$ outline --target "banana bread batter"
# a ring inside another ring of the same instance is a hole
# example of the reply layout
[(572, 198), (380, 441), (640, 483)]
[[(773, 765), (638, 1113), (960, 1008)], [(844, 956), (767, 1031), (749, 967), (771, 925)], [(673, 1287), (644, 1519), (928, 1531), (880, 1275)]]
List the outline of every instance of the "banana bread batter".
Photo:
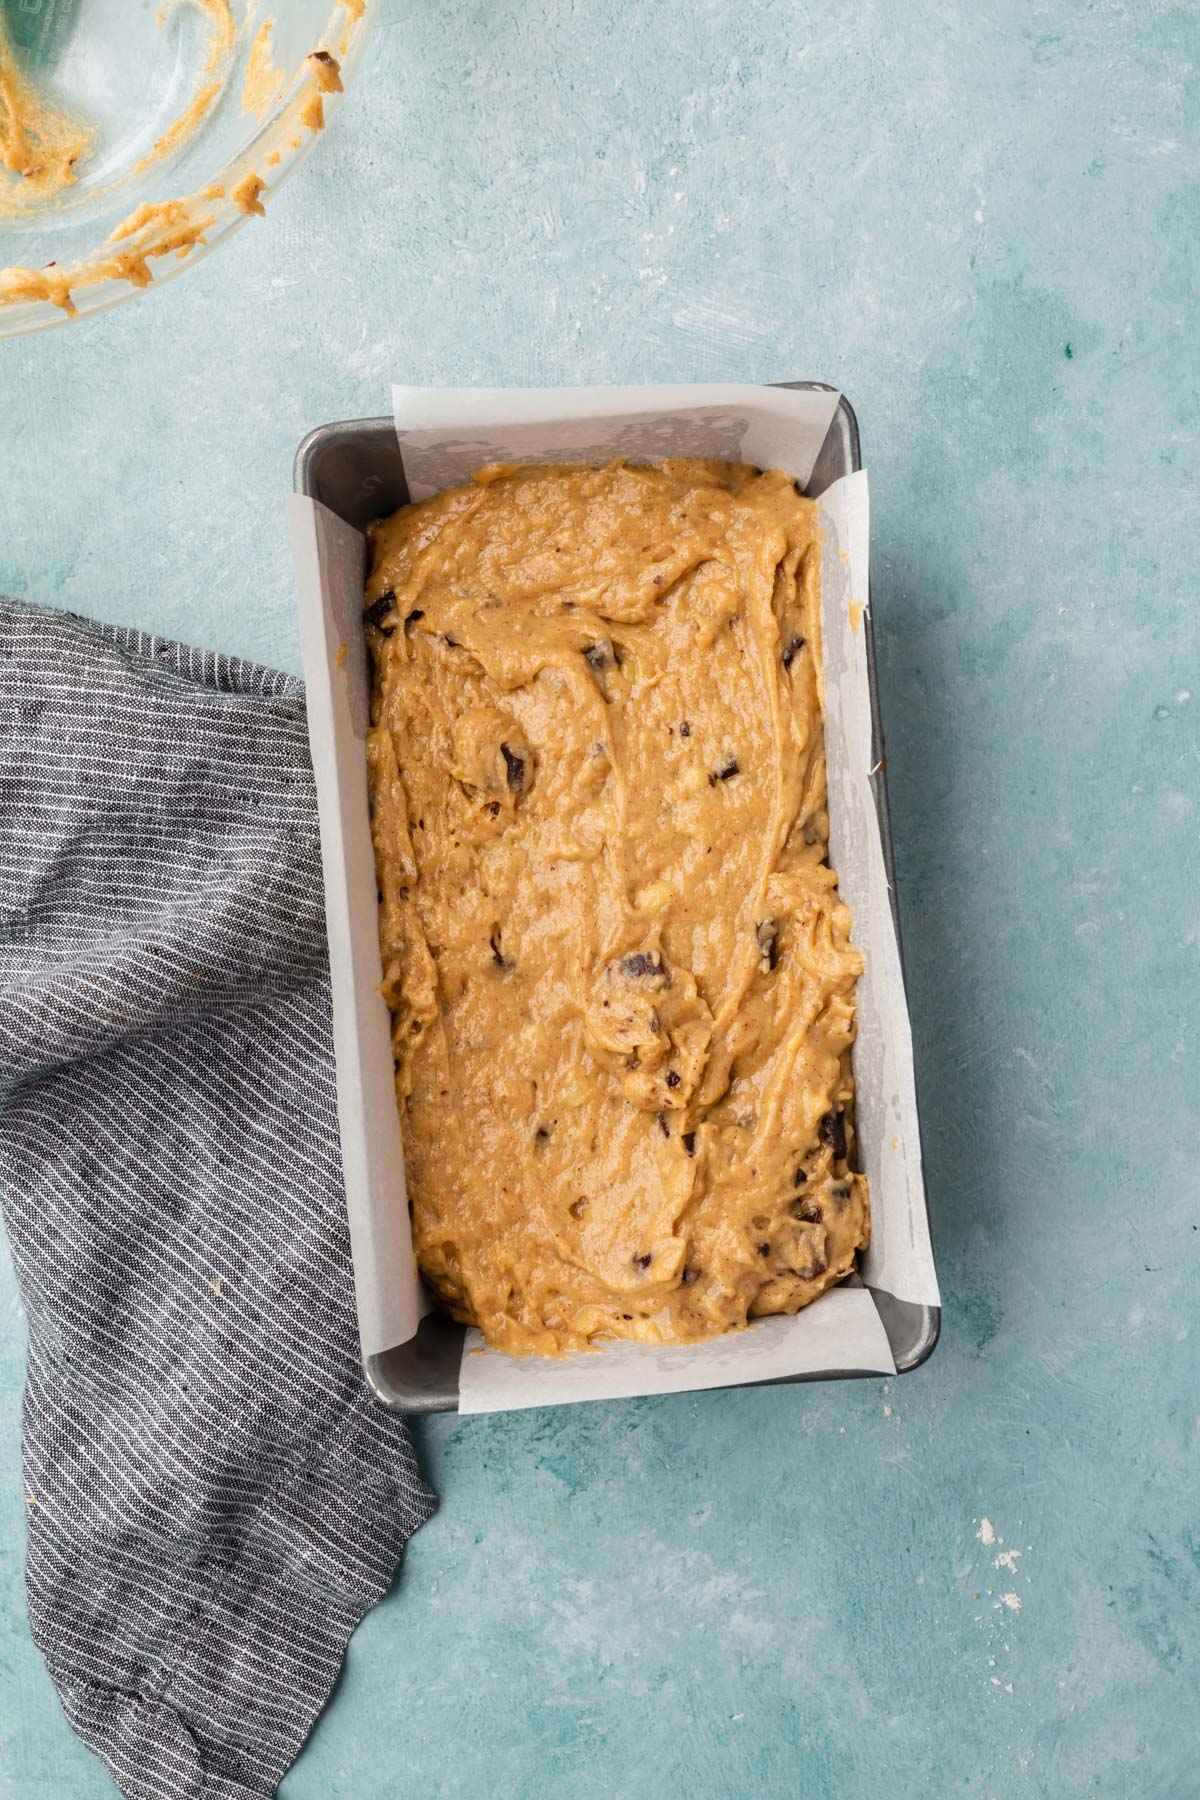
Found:
[(828, 858), (816, 509), (781, 472), (679, 460), (650, 467), (498, 467), (374, 526), (365, 619), (376, 670), (369, 758), (384, 967), (417, 1263), (452, 1312), (508, 1352), (553, 1354), (613, 1336), (671, 1343), (707, 1338), (761, 1314), (793, 1313), (850, 1272), (869, 1233), (867, 1180), (853, 1171), (851, 1047), (860, 961)]

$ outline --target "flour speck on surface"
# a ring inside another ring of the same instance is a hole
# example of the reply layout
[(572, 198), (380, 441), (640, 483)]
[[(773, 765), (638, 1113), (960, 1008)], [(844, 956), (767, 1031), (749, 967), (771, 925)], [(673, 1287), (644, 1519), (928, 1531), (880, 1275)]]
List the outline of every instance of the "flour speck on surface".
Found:
[(980, 1522), (979, 1529), (976, 1534), (979, 1541), (986, 1546), (990, 1546), (996, 1543), (997, 1539), (992, 1524), (988, 1518), (984, 1517)]

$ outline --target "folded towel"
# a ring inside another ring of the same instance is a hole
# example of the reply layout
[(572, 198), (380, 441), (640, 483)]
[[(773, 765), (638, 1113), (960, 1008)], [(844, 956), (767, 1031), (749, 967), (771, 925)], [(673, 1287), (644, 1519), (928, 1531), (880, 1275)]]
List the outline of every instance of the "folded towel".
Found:
[(360, 1372), (339, 1155), (318, 835), (301, 684), (292, 677), (58, 613), (0, 600), (0, 1192), (30, 1334), (24, 1424), (30, 1622), (74, 1729), (106, 1763), (128, 1800), (240, 1800), (273, 1794), (328, 1696), (356, 1623), (386, 1591), (404, 1541), (433, 1511), (404, 1423), (371, 1399)]

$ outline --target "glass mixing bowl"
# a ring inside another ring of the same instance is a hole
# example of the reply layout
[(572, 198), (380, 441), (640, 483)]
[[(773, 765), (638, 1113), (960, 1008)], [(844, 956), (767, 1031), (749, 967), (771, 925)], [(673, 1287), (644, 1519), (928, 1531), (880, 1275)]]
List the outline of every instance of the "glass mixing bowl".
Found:
[(0, 0), (0, 338), (41, 329), (110, 307), (194, 264), (270, 203), (271, 193), (315, 145), (361, 58), (379, 0), (162, 0), (8, 0)]

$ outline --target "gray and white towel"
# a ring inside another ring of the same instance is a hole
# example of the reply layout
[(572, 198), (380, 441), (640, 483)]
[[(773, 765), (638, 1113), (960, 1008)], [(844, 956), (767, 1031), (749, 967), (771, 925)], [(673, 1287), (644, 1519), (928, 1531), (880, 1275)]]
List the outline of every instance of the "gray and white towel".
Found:
[(387, 1589), (405, 1539), (434, 1510), (403, 1422), (372, 1401), (360, 1373), (339, 1156), (317, 822), (301, 683), (285, 675), (19, 603), (0, 600), (0, 1169), (5, 1219), (30, 1331), (24, 1427), (30, 1623), (75, 1730), (105, 1761), (128, 1800), (250, 1800), (273, 1794), (329, 1694), (356, 1623)]

